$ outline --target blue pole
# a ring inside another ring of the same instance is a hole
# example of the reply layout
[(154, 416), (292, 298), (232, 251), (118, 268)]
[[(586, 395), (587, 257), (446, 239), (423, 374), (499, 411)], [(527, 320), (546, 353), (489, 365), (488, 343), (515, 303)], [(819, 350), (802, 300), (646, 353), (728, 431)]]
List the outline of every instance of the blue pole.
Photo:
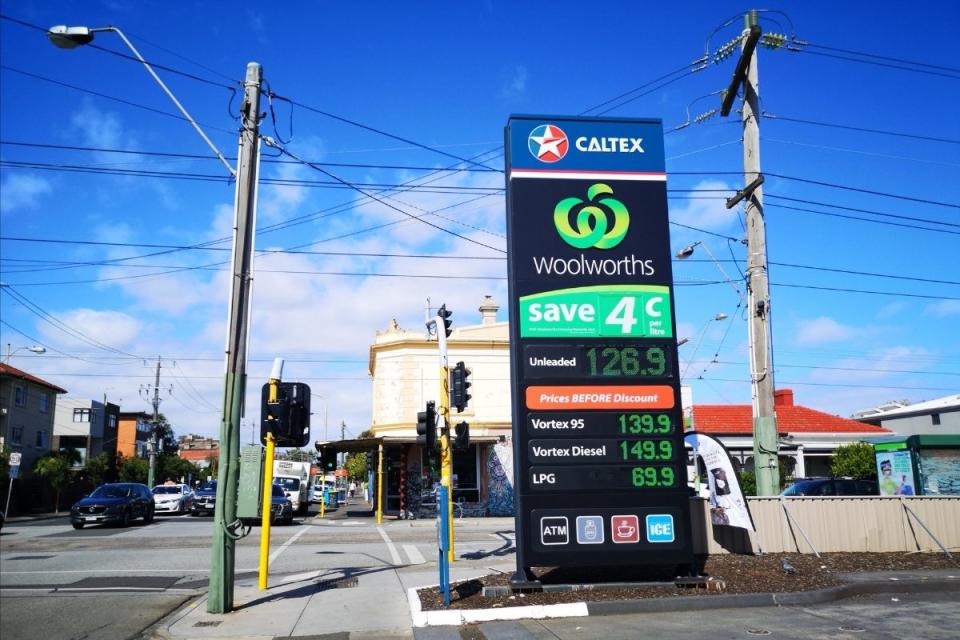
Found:
[(438, 502), (438, 512), (440, 527), (438, 539), (439, 545), (439, 556), (440, 588), (444, 598), (444, 606), (450, 606), (449, 565), (448, 555), (449, 547), (449, 518), (448, 506), (449, 498), (448, 487), (441, 485), (439, 489)]

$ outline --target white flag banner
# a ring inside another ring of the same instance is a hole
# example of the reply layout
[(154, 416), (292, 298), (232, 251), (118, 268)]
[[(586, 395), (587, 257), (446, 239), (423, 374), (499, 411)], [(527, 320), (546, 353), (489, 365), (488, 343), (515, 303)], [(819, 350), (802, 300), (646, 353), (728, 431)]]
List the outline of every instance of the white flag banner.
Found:
[(702, 459), (707, 472), (707, 478), (710, 490), (711, 518), (714, 525), (726, 525), (755, 531), (749, 511), (728, 453), (720, 441), (712, 436), (694, 431), (689, 431), (684, 437), (686, 443), (692, 447), (694, 454)]

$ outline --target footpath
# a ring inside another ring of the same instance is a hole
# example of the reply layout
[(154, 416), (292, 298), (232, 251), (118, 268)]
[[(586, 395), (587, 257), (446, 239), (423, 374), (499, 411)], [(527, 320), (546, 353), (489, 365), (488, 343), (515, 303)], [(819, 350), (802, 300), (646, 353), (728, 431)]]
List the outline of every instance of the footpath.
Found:
[[(308, 640), (357, 640), (403, 638), (429, 640), (490, 639), (477, 629), (502, 629), (494, 635), (499, 638), (527, 638), (516, 625), (506, 621), (568, 617), (593, 618), (597, 616), (640, 616), (668, 612), (688, 612), (707, 609), (790, 607), (803, 608), (858, 596), (889, 594), (892, 600), (908, 595), (919, 597), (960, 597), (960, 569), (871, 572), (844, 574), (842, 585), (814, 591), (677, 597), (462, 610), (423, 611), (415, 589), (437, 583), (436, 566), (428, 565), (376, 567), (331, 579), (326, 571), (271, 577), (271, 588), (259, 592), (255, 576), (235, 582), (235, 612), (221, 615), (206, 613), (206, 595), (194, 599), (146, 631), (143, 637), (153, 640), (222, 639), (245, 640), (270, 640), (281, 638)], [(467, 580), (498, 571), (509, 574), (514, 568), (512, 557), (487, 559), (483, 567), (451, 566), (451, 582)], [(482, 625), (464, 629), (462, 625)]]

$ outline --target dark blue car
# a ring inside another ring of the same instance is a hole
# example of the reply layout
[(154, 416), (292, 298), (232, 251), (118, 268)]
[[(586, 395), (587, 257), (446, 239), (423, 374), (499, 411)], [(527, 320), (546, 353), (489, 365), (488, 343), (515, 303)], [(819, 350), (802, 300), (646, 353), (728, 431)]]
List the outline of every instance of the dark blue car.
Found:
[(73, 528), (81, 529), (87, 524), (113, 523), (125, 528), (135, 518), (143, 518), (144, 523), (150, 523), (154, 518), (154, 500), (151, 492), (146, 485), (135, 483), (112, 483), (99, 486), (88, 496), (75, 503), (71, 509), (70, 517)]
[(206, 514), (213, 515), (215, 510), (217, 485), (217, 480), (209, 480), (194, 492), (194, 498), (190, 512), (192, 516), (198, 516), (202, 514)]

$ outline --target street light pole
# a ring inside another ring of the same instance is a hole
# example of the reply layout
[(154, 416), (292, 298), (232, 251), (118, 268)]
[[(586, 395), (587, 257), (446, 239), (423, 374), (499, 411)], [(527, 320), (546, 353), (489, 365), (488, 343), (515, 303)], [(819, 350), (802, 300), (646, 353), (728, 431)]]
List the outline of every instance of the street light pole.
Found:
[(48, 29), (48, 37), (55, 46), (62, 48), (74, 48), (90, 43), (97, 32), (111, 31), (117, 34), (143, 65), (232, 175), (236, 177), (234, 234), (232, 251), (231, 288), (226, 349), (226, 367), (222, 408), (218, 477), (207, 610), (211, 613), (224, 613), (232, 610), (235, 561), (235, 542), (240, 536), (235, 532), (242, 526), (236, 516), (239, 469), (240, 424), (246, 384), (246, 363), (253, 257), (256, 201), (259, 170), (259, 146), (260, 94), (263, 67), (253, 61), (247, 65), (241, 114), (242, 124), (239, 143), (238, 166), (235, 170), (122, 32), (114, 26), (98, 28), (59, 26)]

